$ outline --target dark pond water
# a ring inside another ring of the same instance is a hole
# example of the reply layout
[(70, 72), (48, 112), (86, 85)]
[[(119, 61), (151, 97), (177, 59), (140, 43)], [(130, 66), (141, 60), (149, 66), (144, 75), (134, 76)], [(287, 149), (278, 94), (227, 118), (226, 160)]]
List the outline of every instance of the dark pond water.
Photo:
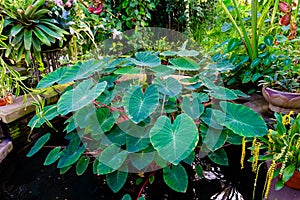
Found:
[[(43, 163), (50, 149), (44, 149), (31, 158), (25, 156), (29, 148), (12, 152), (4, 162), (0, 164), (0, 200), (13, 199), (41, 199), (45, 200), (60, 199), (76, 200), (87, 199), (121, 199), (124, 194), (130, 194), (132, 199), (136, 199), (139, 192), (143, 184), (136, 185), (135, 181), (138, 176), (137, 174), (131, 174), (128, 179), (125, 186), (119, 193), (115, 194), (108, 188), (103, 176), (97, 176), (92, 173), (91, 167), (81, 176), (77, 176), (75, 172), (74, 167), (65, 174), (61, 175), (55, 164), (50, 166), (43, 166)], [(190, 178), (187, 193), (178, 193), (171, 190), (163, 181), (161, 170), (155, 173), (155, 180), (152, 185), (148, 183), (142, 193), (145, 198), (153, 200), (168, 199), (172, 200), (177, 199), (187, 200), (191, 199), (208, 200), (215, 194), (222, 191), (226, 188), (227, 191), (237, 191), (244, 197), (236, 199), (252, 199), (253, 182), (256, 175), (251, 172), (251, 163), (246, 164), (245, 169), (241, 170), (239, 162), (240, 158), (240, 146), (225, 147), (229, 156), (230, 167), (217, 167), (206, 160), (196, 161), (202, 163), (205, 169), (210, 166), (215, 169), (216, 173), (210, 173), (212, 178), (219, 175), (219, 179), (215, 179), (209, 180), (205, 178), (200, 179), (196, 177), (194, 172), (191, 166), (186, 166)], [(262, 184), (257, 187), (257, 195), (255, 199), (261, 199)], [(57, 133), (52, 133), (59, 138), (63, 134)], [(226, 199), (234, 199), (233, 197), (227, 198)], [(259, 182), (263, 184), (263, 180)]]

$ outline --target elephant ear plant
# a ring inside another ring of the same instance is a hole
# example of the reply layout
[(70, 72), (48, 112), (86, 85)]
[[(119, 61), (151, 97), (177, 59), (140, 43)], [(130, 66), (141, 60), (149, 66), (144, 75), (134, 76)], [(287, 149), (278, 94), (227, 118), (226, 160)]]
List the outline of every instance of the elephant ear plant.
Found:
[[(72, 85), (61, 96), (56, 105), (45, 106), (43, 118), (34, 117), (28, 125), (33, 128), (41, 126), (45, 120), (50, 120), (59, 115), (68, 117), (65, 123), (65, 138), (70, 143), (65, 147), (57, 147), (50, 151), (44, 163), (46, 166), (57, 162), (61, 175), (74, 166), (78, 175), (83, 174), (89, 163), (93, 163), (93, 172), (98, 175), (105, 175), (108, 186), (115, 192), (119, 191), (125, 183), (129, 173), (145, 173), (148, 181), (152, 182), (157, 171), (162, 170), (164, 181), (169, 187), (178, 192), (186, 192), (188, 185), (188, 175), (182, 163), (192, 164), (195, 158), (205, 154), (214, 162), (221, 165), (228, 165), (228, 159), (225, 151), (222, 147), (226, 143), (241, 144), (243, 139), (251, 140), (255, 137), (267, 135), (267, 127), (261, 116), (247, 107), (231, 102), (246, 94), (238, 90), (231, 90), (218, 85), (208, 77), (214, 77), (215, 71), (211, 70), (206, 70), (198, 64), (197, 51), (183, 50), (162, 53), (149, 51), (136, 52), (134, 56), (119, 58), (105, 57), (100, 60), (89, 60), (78, 63), (71, 67), (62, 67), (46, 75), (39, 83), (37, 87), (42, 88), (50, 87), (54, 84), (70, 83)], [(40, 138), (31, 149), (28, 156), (35, 154), (50, 139), (50, 132)]]

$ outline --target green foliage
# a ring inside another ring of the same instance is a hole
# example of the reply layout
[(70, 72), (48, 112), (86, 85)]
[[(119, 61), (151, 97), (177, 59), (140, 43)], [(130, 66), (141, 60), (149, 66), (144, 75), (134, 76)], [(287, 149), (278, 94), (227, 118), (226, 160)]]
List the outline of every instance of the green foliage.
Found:
[[(192, 50), (183, 49), (171, 55), (145, 52), (139, 52), (119, 62), (118, 58), (106, 57), (101, 60), (87, 61), (59, 71), (54, 71), (43, 78), (39, 87), (48, 87), (52, 84), (61, 83), (69, 80), (71, 86), (63, 93), (58, 101), (56, 115), (71, 116), (66, 122), (66, 139), (70, 142), (61, 152), (58, 148), (49, 154), (46, 164), (54, 163), (57, 159), (62, 174), (72, 166), (76, 164), (76, 173), (80, 175), (86, 168), (88, 156), (93, 163), (93, 173), (100, 175), (106, 175), (109, 187), (115, 192), (121, 189), (127, 178), (127, 172), (135, 172), (139, 173), (159, 167), (163, 168), (164, 180), (169, 187), (180, 192), (185, 192), (187, 188), (188, 176), (181, 162), (192, 163), (195, 157), (195, 150), (206, 150), (210, 159), (219, 164), (226, 165), (228, 161), (226, 153), (222, 146), (227, 142), (236, 142), (242, 136), (252, 137), (265, 135), (267, 131), (262, 118), (249, 109), (242, 105), (226, 102), (227, 99), (234, 100), (246, 95), (240, 91), (227, 89), (207, 78), (203, 78), (205, 73), (197, 62), (196, 53)], [(157, 68), (169, 69), (170, 65), (159, 64), (166, 60), (172, 61), (172, 70), (165, 74)], [(129, 65), (132, 70), (130, 74), (120, 74), (118, 70), (128, 68)], [(259, 127), (256, 132), (251, 125), (254, 120)], [(214, 77), (215, 71), (205, 77)], [(185, 89), (191, 84), (196, 86)], [(45, 116), (53, 115), (45, 112)], [(42, 121), (35, 124), (41, 126)], [(227, 137), (230, 133), (232, 137)]]
[(48, 133), (38, 139), (33, 146), (26, 156), (29, 157), (30, 157), (37, 153), (45, 144), (50, 138), (50, 133)]
[(43, 6), (46, 0), (32, 0), (27, 2), (29, 4), (24, 4), (18, 0), (16, 4), (11, 1), (6, 1), (0, 5), (4, 8), (1, 11), (1, 16), (4, 16), (5, 22), (3, 32), (8, 38), (7, 42), (8, 46), (4, 56), (11, 57), (15, 62), (19, 62), (22, 58), (22, 55), (25, 54), (25, 60), (28, 66), (32, 62), (33, 57), (39, 65), (43, 66), (41, 52), (44, 48), (45, 51), (45, 46), (54, 46), (57, 44), (62, 42), (65, 37), (68, 33), (60, 27), (59, 23), (49, 15), (50, 11)]
[(172, 189), (178, 192), (186, 192), (188, 185), (188, 176), (186, 171), (184, 167), (180, 164), (176, 166), (172, 165), (169, 169), (169, 167), (165, 167), (163, 170), (163, 177), (166, 184)]
[[(277, 167), (277, 173), (274, 173), (274, 178), (279, 176), (279, 178), (276, 184), (276, 189), (281, 189), (287, 181), (291, 178), (295, 171), (300, 171), (300, 152), (299, 145), (300, 137), (299, 133), (300, 123), (300, 114), (294, 115), (292, 111), (288, 114), (284, 115), (276, 113), (275, 114), (276, 121), (274, 125), (274, 129), (270, 129), (267, 137), (259, 137), (257, 143), (259, 143), (259, 149), (265, 149), (264, 155), (259, 155), (258, 159), (262, 161), (268, 161), (274, 163)], [(255, 159), (252, 156), (251, 160)], [(256, 147), (251, 147), (252, 149)]]

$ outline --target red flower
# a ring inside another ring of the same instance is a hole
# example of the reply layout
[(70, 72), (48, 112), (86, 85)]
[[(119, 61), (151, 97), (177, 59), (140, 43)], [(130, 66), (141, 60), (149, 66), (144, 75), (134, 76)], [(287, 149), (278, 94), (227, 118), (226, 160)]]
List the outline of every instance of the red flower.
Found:
[(286, 13), (290, 12), (291, 10), (291, 8), (288, 3), (284, 2), (279, 2), (279, 8), (281, 12)]
[(97, 8), (93, 11), (94, 14), (99, 15), (103, 10), (103, 4), (99, 4)]
[(291, 16), (291, 14), (289, 13), (287, 14), (286, 14), (280, 19), (279, 24), (283, 26), (286, 26), (290, 24)]
[(95, 9), (94, 7), (90, 6), (89, 8), (88, 6), (88, 11), (89, 13), (93, 13)]

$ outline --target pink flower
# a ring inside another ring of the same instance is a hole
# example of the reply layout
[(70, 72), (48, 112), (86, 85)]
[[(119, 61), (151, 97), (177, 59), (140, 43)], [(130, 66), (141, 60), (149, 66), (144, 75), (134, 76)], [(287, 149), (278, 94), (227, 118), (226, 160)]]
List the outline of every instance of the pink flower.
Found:
[(286, 13), (291, 11), (291, 8), (288, 3), (284, 2), (279, 2), (279, 8), (281, 12)]
[(70, 8), (72, 5), (72, 3), (68, 1), (65, 5)]
[(61, 0), (54, 0), (54, 3), (58, 6), (59, 6), (63, 5), (63, 1)]

